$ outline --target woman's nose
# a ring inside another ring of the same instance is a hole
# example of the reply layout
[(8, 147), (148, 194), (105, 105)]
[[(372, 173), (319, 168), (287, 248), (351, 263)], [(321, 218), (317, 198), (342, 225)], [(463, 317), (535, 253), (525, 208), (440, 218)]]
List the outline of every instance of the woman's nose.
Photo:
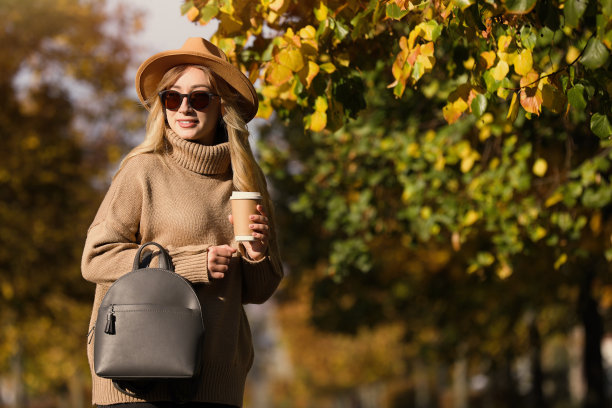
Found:
[(182, 113), (191, 111), (191, 108), (188, 101), (188, 97), (183, 97), (181, 101), (181, 104), (178, 110), (178, 111)]

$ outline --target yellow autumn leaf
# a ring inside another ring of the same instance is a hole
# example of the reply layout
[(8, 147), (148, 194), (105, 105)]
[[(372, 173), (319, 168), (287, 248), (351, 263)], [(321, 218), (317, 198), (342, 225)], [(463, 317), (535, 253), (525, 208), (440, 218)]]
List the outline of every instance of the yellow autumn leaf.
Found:
[(288, 68), (293, 72), (297, 72), (301, 70), (304, 66), (304, 60), (301, 52), (296, 49), (287, 48), (282, 50), (278, 53), (276, 57), (276, 61), (280, 64)]
[(466, 214), (463, 221), (463, 225), (466, 226), (470, 226), (474, 224), (480, 218), (479, 214), (475, 211), (473, 210), (469, 210)]
[(553, 206), (563, 200), (563, 195), (562, 193), (557, 191), (545, 200), (545, 207), (549, 207)]
[(539, 78), (540, 76), (538, 72), (532, 70), (520, 79), (520, 84), (521, 88), (520, 95), (520, 99), (521, 105), (527, 112), (539, 115), (543, 101), (542, 92), (539, 88)]
[(194, 22), (197, 20), (200, 13), (199, 9), (197, 7), (193, 6), (188, 10), (187, 14), (187, 18), (192, 22)]
[(492, 74), (494, 79), (498, 81), (500, 81), (504, 79), (505, 78), (509, 71), (509, 67), (508, 63), (501, 59), (493, 70)]
[(516, 73), (522, 76), (526, 75), (528, 73), (532, 70), (533, 62), (532, 54), (530, 50), (525, 49), (514, 59), (514, 68)]
[(406, 148), (406, 152), (409, 157), (416, 158), (420, 157), (421, 153), (420, 146), (419, 144), (415, 142), (411, 142)]
[(516, 119), (518, 115), (519, 109), (519, 105), (517, 95), (517, 93), (513, 93), (512, 99), (510, 105), (506, 119), (507, 118), (508, 119), (513, 123)]
[(347, 54), (341, 54), (336, 56), (336, 61), (342, 66), (347, 67), (349, 66), (351, 61), (349, 55)]
[(234, 40), (230, 38), (218, 38), (216, 41), (216, 45), (227, 55), (229, 56), (234, 55), (236, 47), (236, 44)]
[(258, 108), (257, 115), (255, 115), (259, 118), (265, 119), (269, 119), (273, 112), (273, 109), (268, 99), (263, 99), (265, 100), (260, 100)]
[(459, 118), (468, 108), (467, 103), (462, 99), (458, 99), (448, 103), (443, 109), (443, 115), (446, 121), (450, 124), (456, 122)]
[(473, 167), (475, 163), (479, 158), (480, 160), (480, 156), (477, 152), (473, 151), (470, 155), (466, 157), (461, 160), (460, 168), (463, 173), (466, 173), (470, 171)]
[(433, 57), (434, 53), (434, 43), (432, 42), (427, 42), (427, 43), (420, 46), (420, 53), (425, 56), (432, 57)]
[(336, 68), (333, 63), (329, 62), (322, 64), (319, 67), (319, 68), (327, 73), (331, 74), (331, 73), (335, 72)]
[(417, 62), (421, 63), (426, 72), (431, 70), (433, 67), (433, 62), (435, 61), (432, 57), (428, 57), (422, 54), (417, 56), (416, 61)]
[(538, 72), (532, 70), (521, 78), (520, 81), (520, 85), (522, 88), (529, 87), (538, 87), (540, 82), (539, 80), (540, 76)]
[(580, 51), (577, 47), (571, 46), (570, 46), (567, 51), (565, 59), (567, 64), (573, 64), (580, 55)]
[(498, 52), (497, 55), (499, 59), (504, 61), (509, 65), (515, 64), (514, 63), (517, 56), (518, 55), (516, 51), (511, 53), (502, 52)]
[(327, 99), (323, 96), (319, 96), (316, 98), (315, 105), (315, 110), (319, 112), (325, 112), (328, 108), (328, 104)]
[(559, 256), (559, 258), (555, 261), (554, 265), (554, 269), (557, 270), (564, 264), (567, 262), (567, 255), (568, 254), (564, 253)]
[(310, 88), (312, 81), (320, 71), (320, 67), (314, 62), (312, 61), (308, 61), (307, 68), (307, 75), (305, 79), (306, 81), (306, 86)]
[(491, 68), (494, 64), (496, 57), (496, 55), (494, 51), (485, 51), (480, 54), (480, 59), (479, 61), (481, 65), (483, 65), (485, 69), (487, 69)]
[(475, 64), (475, 60), (473, 57), (469, 57), (467, 60), (463, 61), (463, 65), (466, 70), (471, 70), (473, 69)]
[(266, 81), (273, 85), (280, 85), (285, 83), (290, 80), (293, 76), (292, 72), (289, 68), (279, 64), (275, 63), (270, 63), (270, 64), (266, 72)]
[(279, 14), (281, 14), (284, 7), (288, 5), (288, 0), (274, 0), (269, 4), (269, 8)]
[(499, 278), (503, 280), (508, 278), (509, 277), (513, 274), (513, 270), (507, 262), (502, 262), (498, 268), (497, 267), (496, 273)]
[(546, 173), (548, 168), (548, 164), (546, 160), (542, 158), (538, 158), (534, 163), (532, 170), (535, 175), (539, 177), (543, 177)]
[(435, 27), (425, 22), (418, 24), (414, 31), (416, 31), (420, 30), (420, 35), (427, 41), (432, 41), (433, 39), (433, 32), (435, 28)]
[(511, 44), (512, 38), (511, 36), (507, 36), (503, 35), (499, 37), (498, 42), (498, 51), (500, 52), (504, 52), (509, 46)]
[(319, 7), (315, 7), (313, 11), (314, 11), (315, 19), (316, 17), (317, 21), (322, 21), (326, 20), (329, 12), (329, 9), (326, 4), (322, 1), (321, 1), (319, 5)]
[(540, 240), (546, 236), (547, 232), (547, 230), (541, 226), (538, 226), (532, 235), (532, 239), (535, 243), (536, 242)]
[(315, 39), (316, 33), (316, 29), (311, 25), (307, 25), (299, 30), (298, 35), (303, 39)]
[(539, 89), (535, 88), (525, 88), (521, 90), (520, 95), (520, 101), (521, 105), (527, 112), (538, 115), (541, 111), (542, 101), (542, 93)]
[(325, 112), (323, 111), (315, 111), (310, 117), (310, 127), (309, 125), (310, 130), (314, 131), (316, 132), (321, 131), (326, 128), (327, 122), (327, 116)]
[(279, 93), (279, 87), (274, 85), (265, 85), (260, 88), (262, 95), (267, 99), (274, 99), (278, 97)]
[[(415, 28), (415, 29), (410, 32), (407, 41), (403, 36), (400, 40), (400, 47), (403, 49), (410, 49), (410, 50), (414, 48), (416, 39), (419, 37), (420, 30)], [(403, 38), (405, 42), (406, 48), (402, 47), (402, 40)]]

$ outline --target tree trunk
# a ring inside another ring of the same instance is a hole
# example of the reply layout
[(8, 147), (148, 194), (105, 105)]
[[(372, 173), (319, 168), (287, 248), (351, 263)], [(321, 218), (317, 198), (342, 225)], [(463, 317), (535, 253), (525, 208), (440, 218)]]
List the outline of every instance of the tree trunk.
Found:
[(417, 358), (414, 363), (414, 369), (413, 376), (415, 387), (415, 397), (414, 406), (417, 408), (428, 408), (431, 402), (430, 397), (429, 377), (426, 364), (419, 358)]
[(469, 404), (468, 377), (468, 361), (463, 355), (456, 360), (453, 369), (453, 399), (454, 401), (453, 408), (468, 408)]
[(587, 390), (584, 405), (585, 408), (607, 408), (605, 390), (605, 370), (604, 372), (601, 350), (601, 344), (603, 336), (603, 325), (602, 318), (599, 312), (597, 301), (593, 298), (592, 291), (592, 286), (595, 275), (594, 267), (597, 266), (592, 264), (587, 266), (581, 289), (579, 301), (579, 312), (584, 328), (585, 339), (584, 344), (584, 374), (587, 386)]
[(534, 312), (529, 321), (529, 335), (531, 348), (530, 357), (532, 384), (530, 395), (530, 406), (536, 408), (546, 408), (547, 406), (543, 393), (543, 374), (541, 360), (541, 338), (537, 324), (537, 320)]
[(11, 399), (12, 405), (9, 405), (10, 408), (25, 408), (26, 404), (25, 389), (23, 381), (23, 352), (21, 342), (17, 341), (16, 348), (11, 359), (11, 369), (13, 388), (13, 395)]

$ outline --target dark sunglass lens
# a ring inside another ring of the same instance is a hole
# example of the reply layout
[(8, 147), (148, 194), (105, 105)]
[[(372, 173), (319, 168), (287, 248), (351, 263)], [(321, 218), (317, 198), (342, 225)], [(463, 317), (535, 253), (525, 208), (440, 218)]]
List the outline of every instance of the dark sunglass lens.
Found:
[(182, 100), (180, 93), (179, 93), (175, 91), (168, 91), (164, 93), (163, 101), (166, 109), (173, 110), (175, 110), (179, 108), (181, 104)]
[(205, 109), (208, 105), (210, 101), (210, 96), (207, 92), (195, 91), (190, 94), (189, 101), (192, 108), (199, 111)]

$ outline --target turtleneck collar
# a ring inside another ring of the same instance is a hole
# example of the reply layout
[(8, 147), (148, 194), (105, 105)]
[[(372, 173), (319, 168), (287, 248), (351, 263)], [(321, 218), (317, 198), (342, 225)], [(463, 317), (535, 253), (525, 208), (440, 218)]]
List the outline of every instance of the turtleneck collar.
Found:
[(186, 169), (199, 174), (211, 175), (216, 174), (223, 174), (228, 171), (231, 162), (230, 158), (229, 143), (227, 142), (215, 145), (204, 145), (180, 138), (175, 132), (170, 129), (166, 129), (166, 137), (172, 148), (170, 155), (175, 162)]

